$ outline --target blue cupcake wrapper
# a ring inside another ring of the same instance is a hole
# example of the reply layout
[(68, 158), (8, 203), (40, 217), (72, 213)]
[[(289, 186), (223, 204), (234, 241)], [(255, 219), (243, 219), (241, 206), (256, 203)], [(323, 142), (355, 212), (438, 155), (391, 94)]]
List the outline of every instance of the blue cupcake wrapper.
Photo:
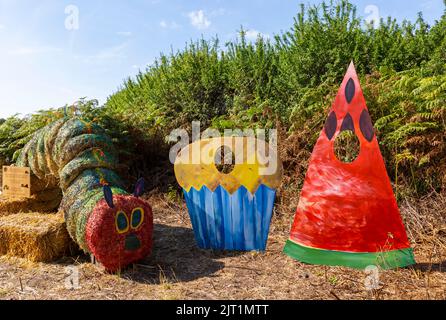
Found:
[(207, 249), (249, 251), (255, 250), (264, 251), (266, 248), (271, 220), (274, 206), (276, 191), (262, 184), (253, 195), (243, 186), (231, 195), (221, 185), (213, 192), (205, 186), (200, 190), (192, 189), (188, 192), (184, 190), (185, 196), (197, 243), (200, 248)]

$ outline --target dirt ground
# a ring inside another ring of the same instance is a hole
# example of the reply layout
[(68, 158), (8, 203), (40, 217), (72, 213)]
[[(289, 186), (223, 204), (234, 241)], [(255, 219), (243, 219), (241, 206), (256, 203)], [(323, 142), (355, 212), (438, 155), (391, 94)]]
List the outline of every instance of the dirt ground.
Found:
[(282, 213), (277, 211), (273, 221), (267, 253), (223, 253), (201, 250), (196, 247), (185, 204), (175, 204), (160, 197), (151, 198), (154, 209), (155, 217), (154, 252), (152, 256), (119, 275), (106, 274), (99, 266), (90, 263), (88, 257), (82, 256), (65, 258), (52, 264), (39, 264), (20, 259), (8, 257), (0, 257), (0, 299), (165, 299), (342, 299), (446, 299), (446, 252), (434, 244), (414, 245), (418, 265), (410, 268), (392, 271), (379, 271), (379, 289), (367, 289), (367, 285), (373, 277), (364, 271), (356, 271), (345, 268), (313, 266), (303, 264), (289, 258), (281, 252), (287, 238), (293, 212)]

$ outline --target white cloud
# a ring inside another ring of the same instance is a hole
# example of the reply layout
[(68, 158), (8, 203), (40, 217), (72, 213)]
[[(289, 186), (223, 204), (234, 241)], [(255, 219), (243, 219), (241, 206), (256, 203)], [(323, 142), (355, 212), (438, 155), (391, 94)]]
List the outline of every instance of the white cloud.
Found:
[(119, 45), (112, 47), (104, 49), (92, 55), (77, 56), (75, 57), (85, 63), (92, 64), (98, 64), (107, 63), (111, 61), (122, 61), (127, 58), (125, 51), (127, 47), (127, 42), (126, 42)]
[(49, 46), (41, 46), (29, 47), (23, 46), (25, 47), (20, 47), (9, 51), (8, 53), (11, 55), (21, 56), (26, 55), (46, 54), (51, 53), (59, 52), (63, 51), (61, 48)]
[(162, 20), (160, 23), (160, 27), (166, 29), (177, 29), (181, 28), (181, 25), (177, 24), (175, 21), (167, 22), (169, 21)]
[(5, 29), (5, 26), (1, 24), (0, 25), (0, 31)]
[(258, 31), (254, 29), (250, 29), (250, 30), (245, 31), (245, 36), (247, 40), (253, 41), (257, 40), (257, 39), (259, 36), (265, 39), (269, 39), (271, 37), (267, 34), (265, 34)]
[(125, 37), (130, 37), (132, 36), (132, 32), (128, 31), (121, 31), (117, 32), (117, 35)]
[(194, 11), (189, 13), (188, 15), (190, 19), (191, 25), (200, 30), (202, 30), (206, 29), (211, 25), (211, 21), (207, 18), (203, 10), (197, 10), (199, 11)]

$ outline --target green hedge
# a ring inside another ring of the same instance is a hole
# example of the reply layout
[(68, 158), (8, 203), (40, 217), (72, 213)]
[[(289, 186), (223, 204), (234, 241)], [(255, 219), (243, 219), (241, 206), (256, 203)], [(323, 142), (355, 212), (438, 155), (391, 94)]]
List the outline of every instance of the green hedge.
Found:
[[(260, 37), (254, 42), (247, 41), (243, 28), (237, 41), (221, 44), (218, 39), (193, 41), (182, 50), (168, 55), (163, 55), (152, 65), (132, 79), (127, 79), (118, 90), (110, 96), (104, 106), (98, 107), (95, 102), (82, 101), (79, 108), (85, 116), (96, 120), (107, 129), (122, 153), (124, 161), (134, 168), (141, 167), (149, 161), (151, 165), (158, 165), (166, 159), (168, 147), (163, 139), (174, 128), (189, 128), (192, 120), (201, 120), (204, 128), (211, 125), (219, 129), (232, 128), (281, 127), (288, 135), (303, 135), (298, 147), (310, 152), (349, 63), (353, 59), (360, 75), (369, 108), (376, 127), (389, 172), (402, 194), (411, 193), (421, 195), (434, 189), (439, 190), (446, 187), (445, 112), (446, 90), (446, 14), (431, 27), (424, 21), (421, 14), (415, 22), (397, 23), (393, 18), (383, 19), (376, 30), (367, 25), (356, 13), (356, 8), (347, 1), (331, 2), (316, 6), (301, 6), (293, 25), (288, 31), (268, 39)], [(62, 110), (36, 114), (26, 119), (11, 118), (0, 126), (0, 155), (8, 161), (30, 133)]]

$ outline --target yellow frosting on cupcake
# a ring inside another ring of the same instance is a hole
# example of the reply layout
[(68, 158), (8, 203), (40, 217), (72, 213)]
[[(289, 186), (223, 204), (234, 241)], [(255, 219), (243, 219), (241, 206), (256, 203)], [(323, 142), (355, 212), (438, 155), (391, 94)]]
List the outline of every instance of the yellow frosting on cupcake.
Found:
[[(199, 191), (204, 185), (213, 192), (220, 185), (232, 194), (243, 186), (253, 194), (262, 183), (272, 189), (278, 188), (281, 182), (283, 168), (281, 162), (276, 153), (266, 142), (250, 137), (229, 137), (225, 138), (204, 139), (195, 142), (182, 149), (178, 155), (175, 162), (175, 171), (176, 177), (179, 183), (186, 191), (190, 191), (192, 187)], [(235, 163), (233, 171), (227, 174), (221, 173), (217, 168), (215, 162), (216, 154), (223, 147), (228, 147), (233, 153), (235, 157)]]

